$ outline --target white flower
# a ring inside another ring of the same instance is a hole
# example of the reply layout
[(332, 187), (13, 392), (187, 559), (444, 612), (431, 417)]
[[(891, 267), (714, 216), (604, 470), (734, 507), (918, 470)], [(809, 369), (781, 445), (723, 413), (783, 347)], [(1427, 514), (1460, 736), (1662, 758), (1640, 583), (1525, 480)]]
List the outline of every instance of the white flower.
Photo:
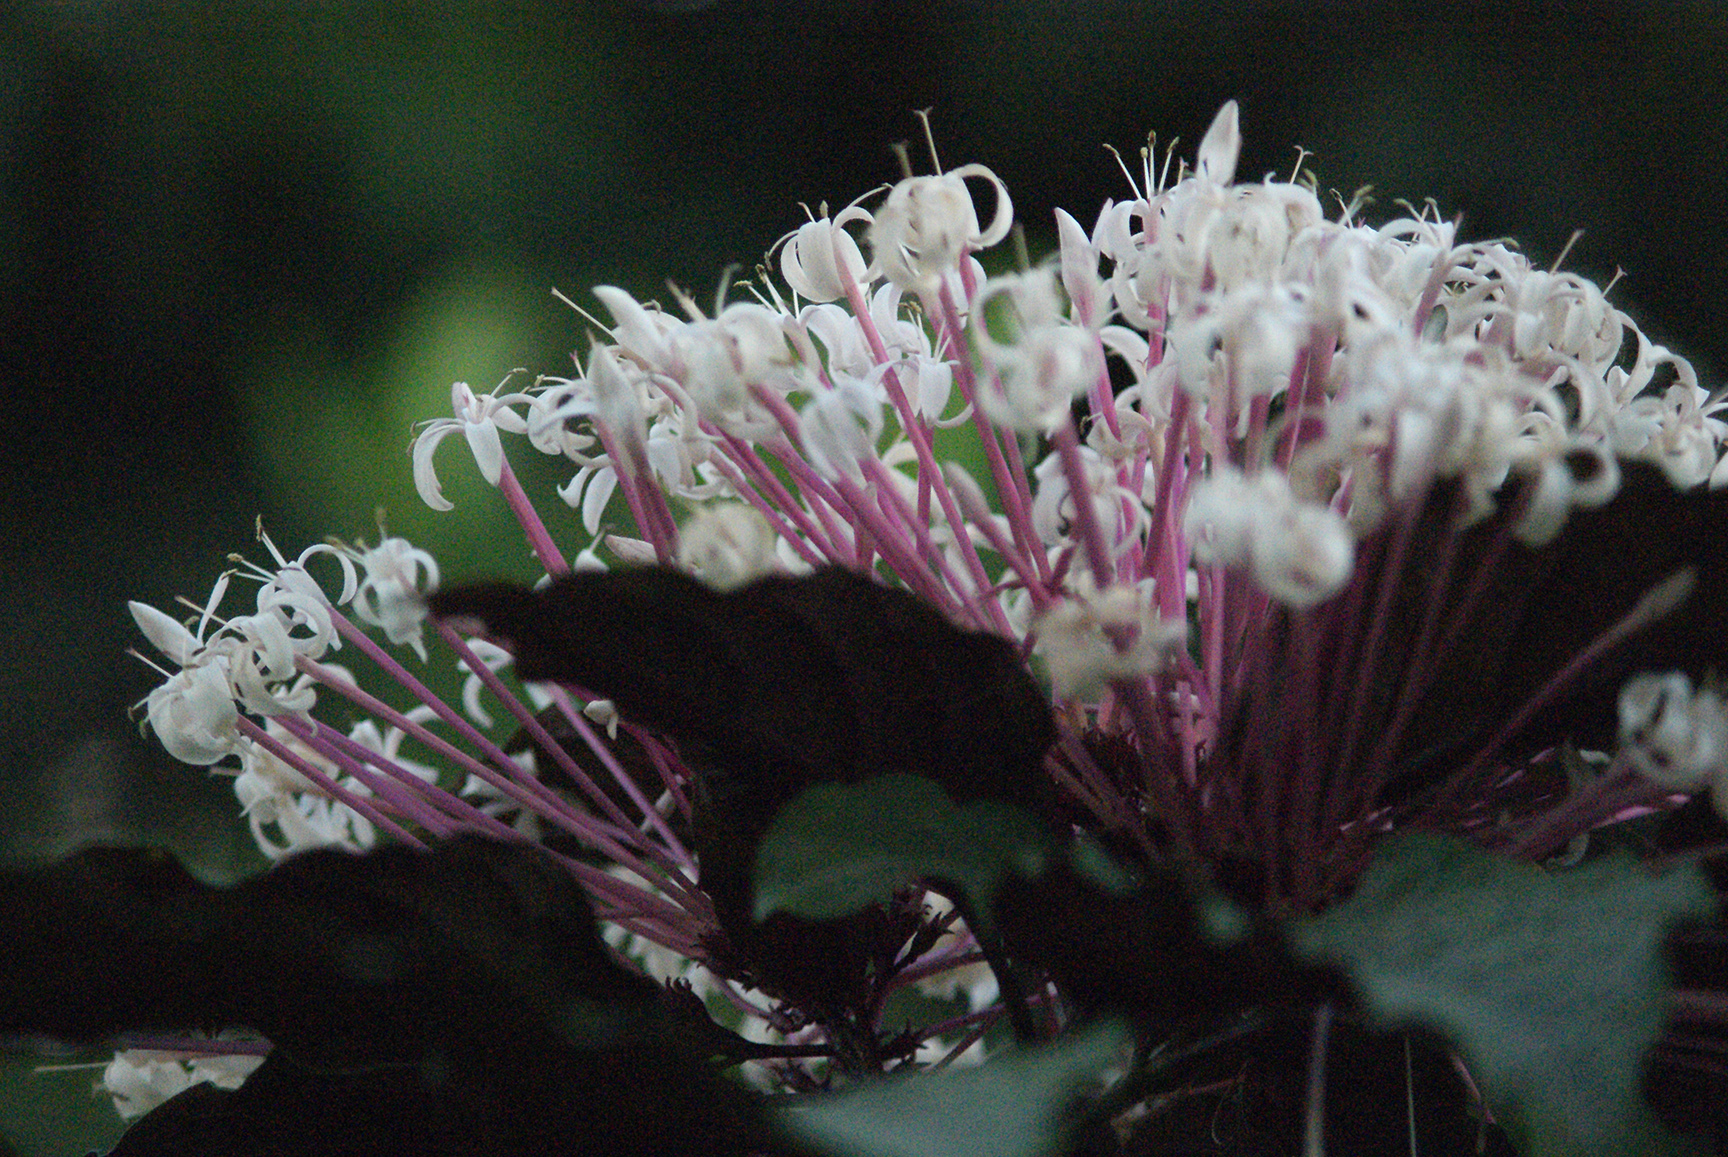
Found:
[(1618, 703), (1621, 742), (1629, 759), (1640, 774), (1660, 786), (1694, 791), (1713, 776), (1721, 779), (1728, 754), (1728, 709), (1714, 690), (1695, 690), (1688, 675), (1672, 670), (1663, 674), (1645, 673), (1633, 677), (1623, 686)]
[(1152, 605), (1150, 580), (1137, 588), (1117, 586), (1098, 592), (1088, 590), (1059, 602), (1036, 622), (1037, 653), (1043, 659), (1051, 679), (1053, 696), (1059, 700), (1094, 700), (1108, 681), (1144, 677), (1163, 670), (1186, 637), (1186, 623), (1161, 621)]
[[(878, 271), (903, 290), (921, 294), (935, 292), (944, 277), (957, 270), (962, 253), (994, 246), (1006, 237), (1012, 222), (1012, 207), (1005, 185), (988, 167), (971, 163), (940, 175), (906, 178), (894, 186), (870, 225), (869, 238), (872, 249), (872, 271)], [(975, 177), (991, 184), (997, 200), (990, 227), (980, 230), (977, 213), (964, 180)]]
[(1295, 502), (1268, 507), (1255, 521), (1250, 540), (1250, 563), (1256, 583), (1276, 600), (1296, 609), (1311, 606), (1337, 595), (1351, 578), (1354, 560), (1354, 539), (1346, 519), (1328, 507), (1312, 503)]
[(760, 511), (737, 503), (719, 503), (702, 507), (681, 529), (679, 562), (682, 567), (716, 590), (732, 591), (780, 568), (775, 550), (777, 537)]
[(814, 303), (830, 302), (846, 296), (848, 283), (857, 287), (864, 284), (867, 266), (856, 243), (844, 228), (854, 222), (869, 222), (872, 215), (854, 203), (830, 221), (824, 205), (820, 217), (805, 224), (776, 243), (781, 249), (780, 269), (787, 283), (797, 294)]
[(427, 551), (413, 547), (402, 538), (384, 538), (376, 546), (352, 548), (348, 555), (364, 573), (353, 597), (353, 610), (364, 623), (383, 628), (391, 643), (409, 645), (423, 661), (427, 658), (422, 630), (427, 613), (423, 593), (438, 585), (439, 573), (436, 561)]
[(149, 725), (172, 757), (195, 766), (210, 765), (241, 749), (237, 728), (239, 717), (226, 673), (219, 664), (212, 662), (193, 666), (176, 673), (150, 692), (146, 699)]
[(800, 436), (813, 466), (831, 476), (861, 479), (860, 462), (874, 455), (883, 429), (883, 406), (876, 392), (863, 380), (840, 376), (832, 389), (816, 393), (800, 414)]
[(452, 407), (455, 417), (428, 420), (412, 444), (413, 480), (421, 499), (434, 510), (447, 511), (454, 505), (444, 498), (432, 461), (437, 446), (448, 435), (459, 431), (463, 433), (485, 480), (495, 486), (500, 483), (504, 462), (499, 430), (514, 433), (526, 433), (526, 420), (511, 407), (532, 403), (531, 395), (524, 393), (475, 395), (467, 383), (459, 382), (452, 385)]
[[(1098, 335), (1065, 319), (1054, 270), (1047, 268), (1027, 274), (993, 278), (974, 302), (972, 334), (987, 369), (993, 372), (996, 383), (980, 387), (979, 404), (990, 419), (1013, 430), (1048, 433), (1069, 422), (1072, 400), (1096, 385), (1106, 372)], [(1006, 332), (1005, 340), (995, 337), (996, 328)]]
[(1354, 539), (1346, 520), (1330, 508), (1297, 499), (1285, 474), (1265, 469), (1250, 479), (1225, 466), (1194, 486), (1184, 524), (1196, 561), (1249, 569), (1259, 586), (1278, 601), (1294, 607), (1311, 606), (1335, 595), (1349, 579), (1354, 559)]
[(133, 1049), (118, 1052), (104, 1069), (101, 1086), (113, 1099), (114, 1105), (121, 1118), (129, 1121), (148, 1113), (195, 1083), (195, 1078), (183, 1061), (181, 1054), (153, 1050)]

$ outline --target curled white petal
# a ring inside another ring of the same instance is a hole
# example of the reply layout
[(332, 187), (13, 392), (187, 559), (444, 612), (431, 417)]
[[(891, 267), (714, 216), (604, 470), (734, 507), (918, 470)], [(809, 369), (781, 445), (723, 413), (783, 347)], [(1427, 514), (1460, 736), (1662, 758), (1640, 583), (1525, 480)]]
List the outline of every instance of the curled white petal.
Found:
[[(873, 255), (872, 267), (908, 292), (933, 292), (944, 276), (957, 270), (962, 252), (993, 246), (1005, 238), (1012, 222), (1012, 204), (1003, 182), (988, 168), (973, 163), (939, 175), (906, 178), (894, 186), (881, 208), (876, 212), (868, 233)], [(997, 199), (991, 225), (981, 230), (972, 197), (964, 182), (971, 176), (991, 184)]]
[(466, 423), (463, 429), (466, 440), (484, 479), (490, 484), (496, 486), (501, 478), (503, 462), (503, 451), (498, 429), (493, 422)]
[(146, 700), (148, 723), (172, 757), (195, 766), (208, 766), (241, 749), (237, 729), (238, 711), (225, 673), (218, 664), (211, 662), (184, 669), (150, 692)]
[(679, 327), (682, 323), (657, 311), (651, 312), (626, 291), (615, 286), (595, 286), (592, 291), (611, 313), (615, 321), (613, 337), (621, 347), (651, 365), (662, 365), (669, 359), (665, 338), (666, 330)]
[(428, 613), (423, 593), (437, 586), (439, 573), (436, 561), (428, 552), (413, 547), (402, 538), (385, 538), (377, 546), (355, 550), (354, 559), (365, 575), (357, 587), (353, 601), (354, 613), (366, 624), (383, 628), (391, 643), (410, 645), (423, 661), (426, 657), (422, 627)]
[(1109, 308), (1109, 302), (1106, 287), (1098, 275), (1099, 253), (1084, 230), (1074, 218), (1064, 210), (1057, 209), (1055, 213), (1058, 226), (1062, 285), (1073, 307), (1075, 320), (1085, 327), (1101, 325)]
[(593, 392), (595, 420), (610, 434), (617, 454), (629, 472), (638, 473), (646, 468), (646, 421), (640, 387), (609, 348), (597, 344), (591, 354), (588, 379)]
[(854, 205), (832, 220), (825, 217), (806, 223), (787, 237), (781, 252), (781, 271), (788, 285), (799, 295), (812, 302), (830, 302), (845, 296), (847, 280), (859, 285), (865, 278), (866, 264), (854, 239), (845, 231), (844, 226), (853, 221), (870, 221), (870, 214)]

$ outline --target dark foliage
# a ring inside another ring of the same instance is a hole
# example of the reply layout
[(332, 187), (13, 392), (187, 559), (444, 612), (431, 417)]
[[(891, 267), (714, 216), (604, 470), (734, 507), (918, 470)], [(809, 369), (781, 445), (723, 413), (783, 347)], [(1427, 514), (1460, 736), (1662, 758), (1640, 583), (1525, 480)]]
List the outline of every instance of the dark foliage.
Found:
[(427, 852), (388, 847), (364, 856), (311, 851), (229, 891), (204, 887), (159, 853), (93, 848), (45, 871), (0, 875), (0, 935), (11, 947), (0, 975), (0, 1033), (92, 1041), (137, 1028), (251, 1027), (274, 1044), (264, 1064), (234, 1093), (197, 1085), (141, 1120), (113, 1151), (122, 1157), (180, 1154), (612, 1154), (751, 1153), (775, 1148), (764, 1113), (753, 1097), (711, 1073), (698, 1053), (679, 1041), (657, 986), (615, 964), (599, 939), (585, 895), (566, 872), (533, 847), (460, 837)]
[(1048, 791), (1040, 764), (1054, 734), (1047, 704), (1010, 644), (992, 635), (958, 629), (912, 595), (838, 568), (801, 578), (770, 576), (732, 593), (717, 592), (681, 572), (658, 568), (562, 576), (537, 592), (499, 583), (456, 588), (431, 596), (436, 615), (476, 619), (513, 651), (520, 676), (577, 685), (614, 700), (626, 717), (671, 734), (687, 761), (701, 770), (694, 823), (704, 891), (712, 898), (726, 937), (709, 948), (724, 968), (754, 979), (831, 1028), (860, 1064), (879, 1063), (878, 1044), (858, 1027), (868, 1022), (888, 963), (919, 925), (919, 912), (898, 903), (837, 920), (813, 922), (778, 913), (759, 923), (752, 917), (755, 850), (778, 810), (808, 786), (907, 771), (937, 781), (954, 800), (998, 799), (1034, 808)]
[[(1404, 767), (1445, 766), (1490, 740), (1547, 682), (1632, 610), (1646, 593), (1681, 571), (1690, 571), (1696, 584), (1680, 606), (1608, 651), (1507, 738), (1509, 755), (1534, 753), (1569, 739), (1584, 747), (1614, 746), (1617, 694), (1628, 677), (1640, 671), (1685, 670), (1695, 678), (1728, 665), (1728, 574), (1719, 563), (1728, 534), (1728, 491), (1680, 491), (1651, 463), (1622, 461), (1620, 487), (1611, 502), (1594, 509), (1574, 509), (1553, 541), (1533, 548), (1515, 540), (1509, 530), (1531, 497), (1532, 480), (1516, 473), (1497, 496), (1498, 514), (1459, 533), (1449, 525), (1459, 512), (1456, 483), (1437, 484), (1418, 525), (1411, 555), (1400, 576), (1391, 639), (1378, 648), (1380, 660), (1415, 662), (1426, 603), (1441, 606), (1445, 658), (1425, 686), (1402, 750)], [(1388, 707), (1412, 691), (1381, 671)]]

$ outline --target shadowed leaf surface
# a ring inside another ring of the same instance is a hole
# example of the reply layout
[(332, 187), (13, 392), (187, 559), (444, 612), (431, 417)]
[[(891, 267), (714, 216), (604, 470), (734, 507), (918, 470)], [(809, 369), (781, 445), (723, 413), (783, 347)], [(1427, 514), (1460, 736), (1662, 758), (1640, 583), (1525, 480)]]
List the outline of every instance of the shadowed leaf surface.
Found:
[(692, 760), (723, 775), (739, 794), (780, 804), (812, 782), (853, 781), (896, 771), (928, 775), (960, 802), (986, 797), (1030, 803), (1040, 798), (1039, 764), (1054, 735), (1047, 704), (1010, 644), (996, 636), (958, 628), (912, 594), (835, 567), (806, 576), (770, 576), (725, 594), (673, 569), (643, 569), (562, 575), (537, 592), (501, 583), (458, 587), (429, 596), (436, 615), (475, 618), (511, 648), (521, 677), (579, 685), (614, 700), (626, 715), (675, 736)]
[(1050, 1157), (1065, 1151), (1070, 1101), (1123, 1055), (1125, 1033), (1104, 1025), (1051, 1045), (996, 1057), (986, 1067), (899, 1078), (784, 1112), (789, 1131), (836, 1157)]
[[(1584, 746), (1612, 746), (1617, 721), (1615, 702), (1625, 679), (1640, 671), (1685, 670), (1697, 679), (1709, 668), (1728, 668), (1728, 573), (1719, 562), (1728, 537), (1728, 491), (1677, 490), (1656, 465), (1623, 460), (1619, 492), (1602, 507), (1573, 510), (1554, 540), (1535, 548), (1508, 538), (1508, 528), (1531, 483), (1517, 474), (1497, 496), (1498, 514), (1447, 539), (1449, 522), (1457, 515), (1455, 481), (1435, 486), (1414, 536), (1414, 557), (1401, 578), (1389, 635), (1376, 650), (1392, 664), (1413, 662), (1425, 604), (1440, 583), (1448, 616), (1458, 615), (1441, 665), (1415, 701), (1419, 705), (1402, 746), (1403, 760), (1445, 763), (1485, 741), (1569, 662), (1629, 612), (1648, 591), (1685, 568), (1693, 568), (1697, 584), (1682, 604), (1593, 663), (1583, 677), (1529, 720), (1512, 740), (1514, 751), (1529, 754), (1570, 738)], [(1376, 675), (1387, 712), (1411, 691), (1392, 678), (1390, 668)]]
[(758, 850), (756, 873), (756, 915), (760, 918), (778, 910), (816, 919), (844, 916), (875, 902), (884, 902), (911, 879), (930, 878), (963, 888), (977, 913), (986, 914), (1000, 876), (1011, 869), (1030, 875), (1041, 871), (1050, 836), (1044, 824), (1024, 810), (992, 800), (957, 806), (934, 782), (916, 775), (886, 775), (857, 783), (813, 786), (780, 810)]
[(674, 569), (641, 569), (561, 575), (538, 591), (498, 583), (452, 588), (429, 597), (434, 614), (477, 620), (514, 653), (519, 676), (571, 684), (614, 700), (624, 716), (669, 734), (701, 777), (694, 793), (694, 833), (703, 889), (712, 899), (727, 942), (708, 946), (722, 963), (833, 1026), (859, 1018), (874, 996), (865, 980), (883, 954), (891, 961), (913, 928), (905, 916), (873, 907), (846, 918), (812, 921), (781, 912), (757, 923), (753, 881), (758, 845), (780, 809), (813, 784), (853, 784), (882, 775), (923, 776), (960, 805), (991, 800), (1037, 809), (1050, 791), (1040, 764), (1055, 734), (1047, 703), (1011, 645), (997, 636), (956, 627), (910, 593), (836, 567), (801, 576), (770, 576), (723, 594)]
[(186, 1154), (608, 1153), (653, 1154), (778, 1151), (755, 1097), (710, 1073), (670, 1029), (657, 986), (614, 963), (598, 936), (585, 895), (565, 870), (532, 847), (461, 837), (427, 851), (388, 847), (363, 856), (331, 851), (308, 852), (229, 890), (207, 888), (158, 852), (93, 848), (46, 870), (0, 874), (0, 937), (9, 947), (0, 976), (0, 1033), (95, 1041), (125, 1030), (256, 1029), (275, 1045), (261, 1067), (234, 1093), (197, 1086), (143, 1118), (113, 1151), (122, 1157)]
[(1560, 874), (1497, 857), (1459, 841), (1418, 833), (1388, 837), (1352, 897), (1322, 915), (1296, 925), (1291, 935), (1304, 956), (1347, 966), (1367, 1008), (1386, 1024), (1419, 1024), (1443, 1033), (1456, 1045), (1489, 1099), (1534, 1156), (1634, 1152), (1657, 1144), (1638, 1095), (1641, 1062), (1664, 1028), (1667, 977), (1660, 950), (1665, 929), (1677, 921), (1711, 914), (1711, 892), (1692, 869), (1654, 878), (1629, 857), (1615, 854)]

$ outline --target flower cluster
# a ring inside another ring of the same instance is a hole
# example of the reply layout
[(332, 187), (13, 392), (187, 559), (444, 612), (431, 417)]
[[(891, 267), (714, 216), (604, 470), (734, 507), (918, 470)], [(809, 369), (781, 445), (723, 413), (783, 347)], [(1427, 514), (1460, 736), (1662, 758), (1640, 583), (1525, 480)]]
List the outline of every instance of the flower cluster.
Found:
[[(979, 257), (1008, 236), (1013, 210), (1004, 184), (980, 164), (908, 178), (831, 216), (825, 208), (779, 242), (749, 292), (706, 315), (681, 294), (677, 314), (609, 286), (593, 291), (608, 314), (576, 374), (480, 395), (458, 383), (451, 416), (426, 423), (413, 443), (413, 479), (428, 505), (445, 510), (433, 452), (457, 431), (518, 518), (544, 572), (658, 562), (730, 589), (762, 575), (841, 565), (905, 586), (955, 622), (1013, 639), (1047, 677), (1061, 735), (1046, 767), (1081, 822), (1150, 861), (1253, 862), (1250, 891), (1274, 910), (1314, 911), (1349, 883), (1378, 833), (1408, 822), (1460, 831), (1535, 859), (1629, 808), (1658, 806), (1722, 778), (1728, 713), (1717, 694), (1660, 672), (1632, 681), (1620, 702), (1624, 745), (1587, 800), (1496, 791), (1520, 770), (1493, 742), (1461, 754), (1451, 775), (1391, 802), (1422, 696), (1444, 664), (1444, 614), (1472, 578), (1440, 567), (1413, 606), (1396, 585), (1415, 536), (1435, 530), (1434, 504), (1448, 496), (1434, 558), (1479, 526), (1533, 550), (1554, 541), (1574, 515), (1615, 497), (1624, 461), (1654, 462), (1677, 489), (1728, 482), (1720, 410), (1685, 360), (1651, 341), (1586, 278), (1537, 267), (1506, 242), (1464, 243), (1431, 206), (1375, 227), (1350, 203), (1329, 211), (1309, 181), (1234, 181), (1241, 134), (1232, 102), (1174, 178), (1151, 157), (1126, 199), (1106, 203), (1090, 228), (1058, 211), (1059, 252), (1046, 265), (991, 274)], [(668, 744), (572, 688), (509, 683), (510, 655), (427, 618), (418, 594), (438, 582), (434, 561), (397, 539), (370, 548), (323, 546), (231, 575), (258, 583), (255, 613), (220, 618), (226, 576), (190, 626), (135, 604), (139, 628), (175, 669), (147, 700), (149, 723), (172, 753), (191, 764), (229, 763), (255, 835), (270, 856), (324, 844), (366, 847), (380, 830), (412, 843), (467, 829), (543, 841), (591, 890), (621, 944), (794, 1044), (809, 1024), (701, 966), (713, 916), (681, 833), (691, 775)], [(572, 556), (516, 480), (503, 434), (574, 466), (559, 494), (587, 534)], [(430, 633), (469, 681), (460, 709), (437, 699), (365, 626), (426, 658)], [(398, 710), (325, 659), (346, 645), (396, 679), (414, 703)], [(924, 1032), (969, 1047), (981, 1008)], [(332, 694), (364, 721), (344, 733), (314, 713)], [(963, 937), (937, 963), (976, 965)], [(327, 563), (338, 570), (333, 596), (308, 572)]]

